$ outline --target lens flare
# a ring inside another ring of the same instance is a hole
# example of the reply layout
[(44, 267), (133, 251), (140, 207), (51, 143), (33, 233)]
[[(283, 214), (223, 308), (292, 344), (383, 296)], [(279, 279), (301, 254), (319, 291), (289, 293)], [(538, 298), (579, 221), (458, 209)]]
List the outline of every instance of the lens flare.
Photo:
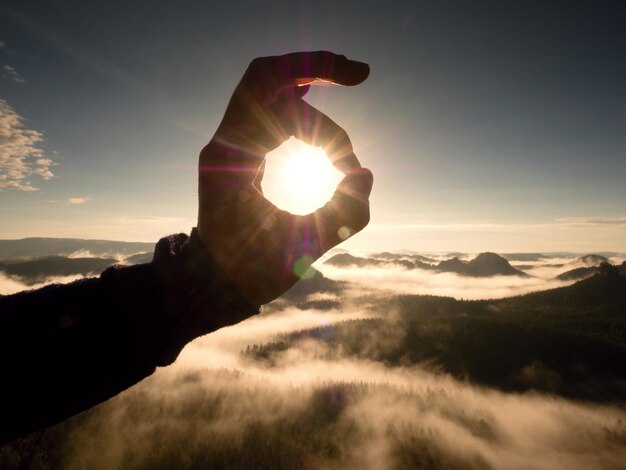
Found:
[(314, 276), (314, 271), (308, 270), (315, 260), (309, 255), (304, 255), (294, 262), (294, 273), (302, 279), (308, 279)]

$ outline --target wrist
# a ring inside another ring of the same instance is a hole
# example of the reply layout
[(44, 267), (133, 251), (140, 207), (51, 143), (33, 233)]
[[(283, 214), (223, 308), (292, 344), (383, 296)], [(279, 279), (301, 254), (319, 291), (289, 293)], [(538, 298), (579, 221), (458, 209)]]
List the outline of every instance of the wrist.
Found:
[(193, 228), (191, 235), (179, 234), (162, 238), (157, 244), (153, 263), (156, 265), (159, 278), (165, 292), (170, 327), (166, 333), (168, 337), (162, 342), (165, 346), (163, 362), (172, 363), (184, 345), (198, 337), (216, 330), (239, 322), (260, 312), (260, 307), (246, 301), (229, 282), (200, 239), (197, 229)]

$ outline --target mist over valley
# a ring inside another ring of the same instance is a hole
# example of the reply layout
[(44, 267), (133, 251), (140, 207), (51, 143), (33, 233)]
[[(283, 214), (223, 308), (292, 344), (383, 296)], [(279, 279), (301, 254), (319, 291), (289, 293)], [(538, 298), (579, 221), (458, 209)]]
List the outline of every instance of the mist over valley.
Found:
[[(300, 282), (255, 317), (191, 342), (174, 363), (113, 399), (57, 425), (0, 447), (1, 468), (150, 468), (168, 466), (180, 468), (573, 468), (621, 468), (626, 451), (626, 265), (619, 253), (494, 254), (383, 252), (368, 254), (339, 251), (318, 262)], [(0, 268), (2, 294), (97, 274), (109, 264), (147, 262), (152, 255), (141, 246), (117, 244), (100, 252), (102, 256), (74, 257), (94, 246), (75, 244), (48, 244), (43, 256), (26, 259), (6, 250)]]

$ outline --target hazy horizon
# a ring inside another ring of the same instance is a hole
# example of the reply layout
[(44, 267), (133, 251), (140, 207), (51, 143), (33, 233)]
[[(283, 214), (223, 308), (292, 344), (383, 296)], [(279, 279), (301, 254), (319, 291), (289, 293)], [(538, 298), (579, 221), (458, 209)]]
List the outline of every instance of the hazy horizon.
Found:
[[(378, 249), (366, 250), (352, 249), (346, 242), (330, 250), (332, 252), (350, 251), (359, 252), (370, 254), (386, 252), (398, 253), (435, 254), (448, 254), (452, 253), (467, 254), (476, 254), (486, 252), (493, 252), (510, 254), (517, 253), (531, 254), (535, 253), (548, 255), (565, 254), (569, 253), (574, 254), (597, 254), (610, 253), (621, 254), (626, 253), (626, 250), (607, 250), (603, 249), (575, 251), (563, 250), (548, 251), (546, 250), (501, 250), (497, 251), (492, 249), (480, 250), (481, 251), (462, 250), (455, 248), (446, 249), (444, 246), (438, 250), (425, 250), (403, 247), (388, 249)], [(0, 238), (0, 242), (5, 241), (16, 241), (32, 239), (76, 240), (90, 242), (115, 242), (113, 243), (144, 244), (149, 247), (158, 240), (152, 241), (148, 241), (125, 239), (101, 238), (73, 237), (67, 237), (38, 235), (34, 236)], [(189, 233), (192, 229), (177, 233)]]
[[(391, 291), (396, 293), (437, 295), (468, 299), (479, 299), (508, 297), (570, 285), (581, 278), (561, 280), (557, 276), (576, 269), (599, 265), (603, 258), (595, 256), (585, 262), (584, 256), (591, 255), (607, 256), (606, 260), (617, 267), (626, 260), (626, 253), (613, 252), (553, 253), (530, 253), (530, 258), (519, 252), (500, 253), (512, 268), (527, 277), (504, 275), (496, 265), (492, 274), (484, 277), (468, 276), (455, 272), (439, 272), (434, 268), (442, 261), (458, 257), (464, 264), (477, 257), (480, 253), (450, 251), (438, 252), (413, 251), (407, 250), (366, 252), (346, 249), (341, 246), (330, 251), (313, 264), (314, 268), (330, 279), (349, 282), (356, 287), (349, 294), (359, 297), (364, 289), (382, 292)], [(46, 267), (47, 257), (58, 256), (71, 260), (79, 258), (96, 260), (109, 259), (109, 263), (133, 264), (150, 261), (152, 251), (151, 243), (140, 247), (132, 243), (67, 239), (29, 240), (25, 239), (24, 243), (5, 243), (0, 238), (0, 294), (10, 294), (22, 290), (42, 287), (51, 283), (65, 283), (74, 281), (86, 275), (97, 277), (107, 264), (96, 263), (92, 271), (54, 272), (54, 266)], [(45, 274), (37, 274), (37, 268), (31, 268), (31, 274), (22, 276), (4, 270), (30, 259), (41, 262)], [(332, 263), (335, 255), (346, 253), (366, 264), (358, 265)], [(427, 265), (405, 264), (415, 256)], [(367, 264), (367, 260), (374, 260), (375, 264)], [(391, 258), (385, 254), (394, 254)]]

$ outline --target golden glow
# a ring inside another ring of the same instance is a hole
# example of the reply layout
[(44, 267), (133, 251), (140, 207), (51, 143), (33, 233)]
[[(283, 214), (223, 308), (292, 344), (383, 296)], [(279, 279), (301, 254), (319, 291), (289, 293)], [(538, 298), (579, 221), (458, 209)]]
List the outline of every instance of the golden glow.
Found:
[(295, 214), (305, 215), (312, 212), (326, 203), (332, 197), (337, 185), (343, 177), (342, 173), (335, 169), (323, 150), (317, 147), (313, 147), (293, 138), (291, 138), (277, 149), (267, 155), (266, 169), (262, 184), (263, 191), (266, 197), (280, 208)]

